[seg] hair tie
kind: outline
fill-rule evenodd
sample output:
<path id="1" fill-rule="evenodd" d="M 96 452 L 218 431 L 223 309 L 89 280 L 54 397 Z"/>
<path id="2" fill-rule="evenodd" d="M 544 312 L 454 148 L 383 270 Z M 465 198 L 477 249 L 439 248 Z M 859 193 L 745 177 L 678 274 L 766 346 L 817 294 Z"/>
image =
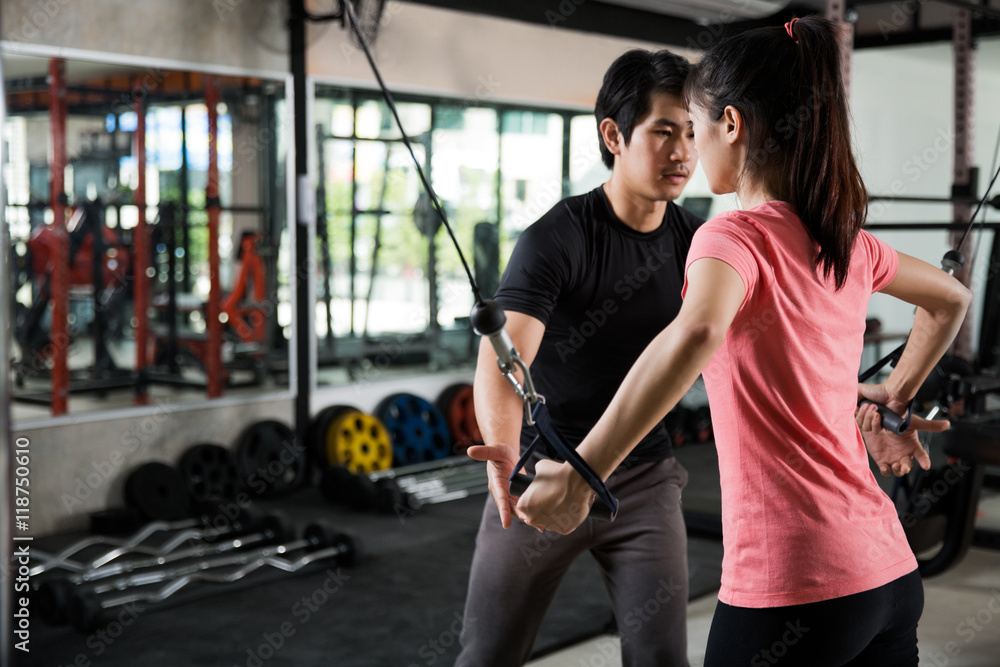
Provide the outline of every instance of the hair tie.
<path id="1" fill-rule="evenodd" d="M 798 44 L 799 40 L 793 31 L 793 27 L 798 18 L 793 18 L 785 24 L 785 28 L 787 33 L 792 40 Z"/>

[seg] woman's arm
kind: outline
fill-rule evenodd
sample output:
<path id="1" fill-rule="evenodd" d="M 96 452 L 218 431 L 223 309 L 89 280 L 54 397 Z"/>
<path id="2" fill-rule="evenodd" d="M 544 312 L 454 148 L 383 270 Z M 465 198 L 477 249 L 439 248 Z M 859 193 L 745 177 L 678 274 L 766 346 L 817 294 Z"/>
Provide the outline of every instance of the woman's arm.
<path id="1" fill-rule="evenodd" d="M 606 479 L 636 445 L 684 395 L 723 342 L 727 331 L 745 297 L 745 286 L 736 270 L 720 260 L 705 258 L 694 261 L 688 270 L 688 290 L 677 318 L 652 341 L 635 363 L 601 418 L 577 449 L 581 455 L 602 479 Z M 553 529 L 565 534 L 576 528 L 587 515 L 593 495 L 589 485 L 568 465 L 541 460 L 537 465 L 535 479 L 516 505 L 518 516 L 529 525 Z"/>
<path id="2" fill-rule="evenodd" d="M 884 384 L 891 397 L 897 401 L 908 404 L 933 368 L 950 346 L 962 323 L 971 300 L 971 292 L 957 280 L 935 267 L 915 258 L 899 253 L 899 268 L 895 279 L 881 291 L 918 307 L 913 327 L 902 356 Z"/>
<path id="3" fill-rule="evenodd" d="M 958 281 L 934 266 L 900 253 L 899 269 L 895 278 L 882 292 L 918 306 L 912 331 L 900 359 L 886 381 L 879 385 L 859 384 L 859 396 L 884 405 L 897 414 L 905 415 L 911 401 L 931 370 L 948 348 L 960 328 L 971 299 L 971 292 Z M 930 458 L 919 442 L 917 430 L 940 431 L 948 427 L 948 421 L 929 421 L 913 416 L 910 430 L 900 436 L 883 429 L 881 418 L 872 404 L 859 409 L 857 417 L 868 450 L 883 475 L 906 475 L 910 470 L 914 460 L 925 470 L 931 466 Z"/>

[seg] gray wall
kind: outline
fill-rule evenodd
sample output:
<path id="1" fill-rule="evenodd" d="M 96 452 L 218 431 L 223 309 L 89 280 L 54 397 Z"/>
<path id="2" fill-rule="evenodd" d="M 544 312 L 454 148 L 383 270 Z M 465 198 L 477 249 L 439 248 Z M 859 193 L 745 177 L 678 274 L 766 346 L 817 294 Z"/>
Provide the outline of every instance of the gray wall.
<path id="1" fill-rule="evenodd" d="M 109 52 L 142 57 L 195 62 L 231 67 L 287 72 L 288 68 L 286 28 L 283 19 L 285 3 L 268 0 L 132 0 L 125 2 L 102 0 L 4 0 L 0 9 L 3 40 L 17 43 Z"/>

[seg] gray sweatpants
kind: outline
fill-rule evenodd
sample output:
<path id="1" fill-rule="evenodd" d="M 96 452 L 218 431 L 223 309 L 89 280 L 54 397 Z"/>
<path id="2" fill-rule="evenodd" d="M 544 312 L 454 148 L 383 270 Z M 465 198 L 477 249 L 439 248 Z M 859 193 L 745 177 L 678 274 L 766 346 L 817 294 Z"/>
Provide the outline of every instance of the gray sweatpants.
<path id="1" fill-rule="evenodd" d="M 639 464 L 615 472 L 607 483 L 621 505 L 616 520 L 612 523 L 587 519 L 574 533 L 564 536 L 548 531 L 541 533 L 514 518 L 510 529 L 503 530 L 494 500 L 487 498 L 474 553 L 465 611 L 466 620 L 459 640 L 462 648 L 455 667 L 501 667 L 522 665 L 529 658 L 539 627 L 560 583 L 575 558 L 588 549 L 599 565 L 612 603 L 622 641 L 624 667 L 664 667 L 687 666 L 686 617 L 688 598 L 687 536 L 680 505 L 680 493 L 687 481 L 687 473 L 674 457 L 660 462 Z"/>

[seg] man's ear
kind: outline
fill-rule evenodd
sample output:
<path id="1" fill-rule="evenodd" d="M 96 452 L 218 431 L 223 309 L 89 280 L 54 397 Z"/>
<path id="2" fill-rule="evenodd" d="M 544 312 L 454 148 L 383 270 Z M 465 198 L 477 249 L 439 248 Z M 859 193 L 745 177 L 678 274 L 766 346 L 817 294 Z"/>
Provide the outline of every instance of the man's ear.
<path id="1" fill-rule="evenodd" d="M 726 139 L 729 144 L 734 144 L 744 137 L 746 129 L 742 116 L 739 110 L 730 105 L 724 108 L 722 119 L 725 125 L 725 135 Z"/>
<path id="2" fill-rule="evenodd" d="M 609 152 L 613 155 L 620 155 L 623 138 L 619 130 L 616 122 L 610 118 L 606 118 L 601 121 L 599 127 L 601 136 L 603 141 Z"/>

